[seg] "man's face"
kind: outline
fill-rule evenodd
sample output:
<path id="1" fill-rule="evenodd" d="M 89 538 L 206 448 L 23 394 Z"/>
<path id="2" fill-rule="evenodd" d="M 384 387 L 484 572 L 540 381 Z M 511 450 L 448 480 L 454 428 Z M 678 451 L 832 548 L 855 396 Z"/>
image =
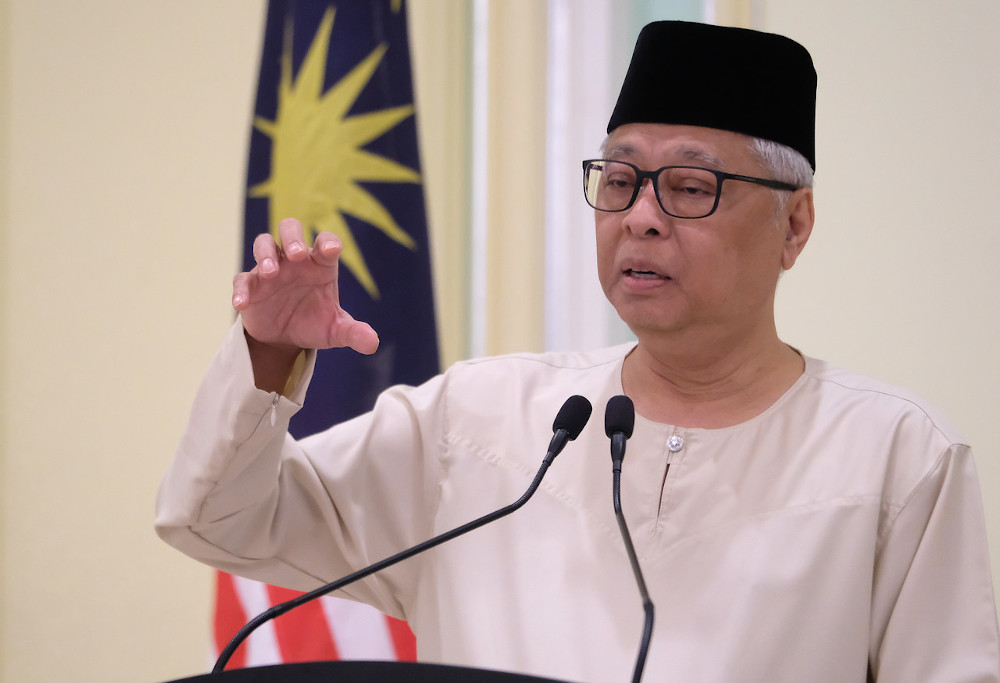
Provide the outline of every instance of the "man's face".
<path id="1" fill-rule="evenodd" d="M 629 210 L 615 213 L 596 211 L 598 274 L 605 294 L 620 316 L 640 339 L 649 333 L 697 330 L 738 338 L 760 324 L 773 324 L 773 297 L 781 269 L 791 267 L 802 244 L 791 250 L 788 237 L 788 209 L 779 212 L 778 198 L 772 190 L 750 183 L 728 180 L 723 183 L 719 206 L 711 216 L 699 219 L 677 219 L 663 212 L 648 181 Z M 699 127 L 658 124 L 628 124 L 615 130 L 608 142 L 606 158 L 630 162 L 647 171 L 670 165 L 698 166 L 751 176 L 768 177 L 767 173 L 748 151 L 747 137 L 731 132 Z"/>

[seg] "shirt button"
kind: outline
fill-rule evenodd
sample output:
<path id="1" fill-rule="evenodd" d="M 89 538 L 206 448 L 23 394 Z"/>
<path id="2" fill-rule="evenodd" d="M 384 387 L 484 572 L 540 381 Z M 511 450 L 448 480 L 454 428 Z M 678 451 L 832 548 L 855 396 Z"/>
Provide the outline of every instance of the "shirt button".
<path id="1" fill-rule="evenodd" d="M 675 453 L 679 451 L 683 448 L 684 444 L 684 439 L 677 435 L 673 435 L 668 438 L 667 443 L 667 447 L 669 451 Z"/>

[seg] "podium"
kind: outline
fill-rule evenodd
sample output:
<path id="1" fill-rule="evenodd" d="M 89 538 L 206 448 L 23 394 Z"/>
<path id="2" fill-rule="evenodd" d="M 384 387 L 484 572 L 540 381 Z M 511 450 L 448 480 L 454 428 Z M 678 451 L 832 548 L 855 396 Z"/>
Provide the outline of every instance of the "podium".
<path id="1" fill-rule="evenodd" d="M 449 665 L 388 661 L 325 661 L 264 666 L 230 670 L 175 680 L 169 683 L 568 683 L 554 679 L 496 671 Z"/>

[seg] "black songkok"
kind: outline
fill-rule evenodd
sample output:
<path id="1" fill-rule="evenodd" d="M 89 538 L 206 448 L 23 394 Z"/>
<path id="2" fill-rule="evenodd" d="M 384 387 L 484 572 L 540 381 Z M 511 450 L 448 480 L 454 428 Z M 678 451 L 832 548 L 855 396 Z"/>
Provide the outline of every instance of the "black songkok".
<path id="1" fill-rule="evenodd" d="M 641 31 L 616 105 L 608 125 L 608 133 L 626 123 L 664 123 L 700 126 L 732 131 L 781 143 L 801 152 L 815 169 L 815 121 L 816 75 L 809 52 L 795 41 L 779 35 L 745 29 L 676 21 L 661 21 L 648 24 Z"/>

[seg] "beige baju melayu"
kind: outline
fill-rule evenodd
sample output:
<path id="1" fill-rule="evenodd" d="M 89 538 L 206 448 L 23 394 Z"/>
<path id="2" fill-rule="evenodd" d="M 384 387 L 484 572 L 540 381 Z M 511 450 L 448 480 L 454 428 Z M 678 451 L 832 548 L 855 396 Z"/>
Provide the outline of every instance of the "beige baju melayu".
<path id="1" fill-rule="evenodd" d="M 554 462 L 536 495 L 516 513 L 347 588 L 346 594 L 411 622 L 422 660 L 529 673 L 573 681 L 625 681 L 631 678 L 643 623 L 642 607 L 612 510 L 610 451 L 602 420 L 607 399 L 622 392 L 621 369 L 630 344 L 594 352 L 508 356 L 463 362 L 417 388 L 397 387 L 384 392 L 371 413 L 299 442 L 287 435 L 287 423 L 302 399 L 311 370 L 287 399 L 255 389 L 242 329 L 237 322 L 202 384 L 181 447 L 159 491 L 157 527 L 164 539 L 191 556 L 226 571 L 305 591 L 513 502 L 524 492 L 543 459 L 556 412 L 570 394 L 582 394 L 596 406 L 591 422 Z M 622 503 L 657 613 L 644 680 L 660 682 L 864 683 L 869 665 L 879 683 L 1000 681 L 1000 649 L 980 493 L 969 447 L 941 415 L 906 392 L 807 358 L 804 375 L 770 408 L 747 422 L 724 429 L 682 428 L 638 418 L 624 458 Z"/>

